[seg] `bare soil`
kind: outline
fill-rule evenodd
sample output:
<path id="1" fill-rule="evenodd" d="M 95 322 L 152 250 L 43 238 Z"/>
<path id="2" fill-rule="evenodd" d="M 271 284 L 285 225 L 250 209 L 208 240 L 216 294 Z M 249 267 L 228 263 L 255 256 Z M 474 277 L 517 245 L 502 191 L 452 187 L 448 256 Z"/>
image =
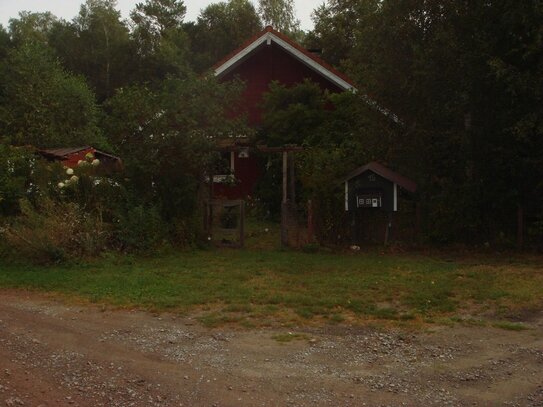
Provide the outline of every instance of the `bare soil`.
<path id="1" fill-rule="evenodd" d="M 19 291 L 0 291 L 0 406 L 362 406 L 543 406 L 543 313 L 530 315 L 529 330 L 513 331 L 477 326 L 434 327 L 423 332 L 330 324 L 319 328 L 247 329 L 226 327 L 213 329 L 205 328 L 191 317 L 168 314 L 156 315 L 139 311 L 109 310 L 96 306 L 69 305 L 38 294 Z"/>

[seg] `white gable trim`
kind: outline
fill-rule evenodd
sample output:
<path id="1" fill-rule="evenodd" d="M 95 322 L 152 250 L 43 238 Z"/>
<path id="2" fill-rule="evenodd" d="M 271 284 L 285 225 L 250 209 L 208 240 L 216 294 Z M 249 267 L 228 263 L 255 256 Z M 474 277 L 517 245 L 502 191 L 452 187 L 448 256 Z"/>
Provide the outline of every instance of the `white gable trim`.
<path id="1" fill-rule="evenodd" d="M 269 32 L 256 40 L 248 46 L 217 68 L 215 70 L 215 76 L 219 76 L 236 64 L 252 52 L 262 44 L 270 39 L 270 34 Z"/>
<path id="2" fill-rule="evenodd" d="M 306 65 L 313 69 L 332 82 L 344 90 L 351 90 L 355 91 L 356 88 L 335 74 L 300 51 L 299 50 L 283 40 L 275 36 L 274 36 L 273 40 L 279 45 L 289 52 Z"/>
<path id="3" fill-rule="evenodd" d="M 271 32 L 267 32 L 248 46 L 217 68 L 215 70 L 215 75 L 220 76 L 231 68 L 265 42 L 270 45 L 272 40 L 273 41 L 303 63 L 342 89 L 347 90 L 356 91 L 356 88 L 320 64 L 315 61 L 293 46 L 275 35 Z"/>

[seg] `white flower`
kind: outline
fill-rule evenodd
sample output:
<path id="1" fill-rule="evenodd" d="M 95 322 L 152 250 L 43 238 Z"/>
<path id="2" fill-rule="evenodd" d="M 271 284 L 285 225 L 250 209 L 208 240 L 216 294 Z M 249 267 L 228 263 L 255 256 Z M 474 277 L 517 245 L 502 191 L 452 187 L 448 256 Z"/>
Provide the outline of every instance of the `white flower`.
<path id="1" fill-rule="evenodd" d="M 59 184 L 58 182 L 58 187 L 61 189 L 65 187 L 65 183 L 61 182 Z"/>
<path id="2" fill-rule="evenodd" d="M 266 233 L 270 231 L 269 230 L 268 228 L 265 228 L 265 231 Z"/>
<path id="3" fill-rule="evenodd" d="M 76 175 L 74 175 L 70 178 L 70 182 L 77 183 L 79 179 Z"/>
<path id="4" fill-rule="evenodd" d="M 68 168 L 66 171 L 66 174 L 69 175 L 73 175 L 74 173 L 74 172 L 72 168 Z"/>
<path id="5" fill-rule="evenodd" d="M 100 164 L 100 160 L 99 159 L 95 159 L 92 161 L 92 165 L 94 166 L 98 166 Z"/>

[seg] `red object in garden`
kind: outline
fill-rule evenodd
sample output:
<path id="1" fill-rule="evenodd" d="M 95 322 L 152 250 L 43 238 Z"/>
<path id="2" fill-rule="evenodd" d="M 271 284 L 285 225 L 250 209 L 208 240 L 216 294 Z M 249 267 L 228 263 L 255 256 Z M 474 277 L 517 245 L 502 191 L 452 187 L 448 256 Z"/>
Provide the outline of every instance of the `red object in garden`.
<path id="1" fill-rule="evenodd" d="M 247 116 L 250 125 L 256 128 L 261 124 L 263 95 L 269 90 L 269 85 L 274 81 L 287 86 L 294 86 L 308 79 L 320 85 L 322 89 L 337 93 L 345 91 L 356 91 L 353 81 L 329 65 L 313 53 L 305 49 L 288 37 L 269 27 L 265 29 L 214 66 L 214 73 L 222 81 L 228 81 L 238 78 L 246 83 L 246 87 L 242 96 L 242 106 L 232 114 L 236 116 Z M 258 160 L 247 139 L 241 135 L 235 135 L 227 140 L 222 140 L 219 148 L 225 155 L 225 160 L 230 160 L 230 170 L 234 177 L 220 175 L 214 177 L 214 196 L 232 199 L 242 199 L 251 195 L 260 176 Z"/>
<path id="2" fill-rule="evenodd" d="M 73 168 L 77 167 L 79 161 L 85 161 L 88 153 L 92 154 L 96 159 L 100 160 L 101 165 L 107 170 L 116 171 L 122 169 L 122 160 L 118 157 L 96 149 L 90 146 L 83 146 L 81 147 L 59 148 L 38 150 L 37 153 L 51 161 L 60 161 L 65 167 Z"/>

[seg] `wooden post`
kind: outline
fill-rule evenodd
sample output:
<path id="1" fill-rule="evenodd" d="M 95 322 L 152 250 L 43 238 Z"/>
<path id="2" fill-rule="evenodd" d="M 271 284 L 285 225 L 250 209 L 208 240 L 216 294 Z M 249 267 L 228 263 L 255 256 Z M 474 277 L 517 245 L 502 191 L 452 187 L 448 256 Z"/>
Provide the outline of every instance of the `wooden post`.
<path id="1" fill-rule="evenodd" d="M 358 232 L 359 226 L 357 222 L 356 211 L 351 209 L 350 211 L 351 219 L 350 223 L 351 225 L 351 241 L 352 245 L 358 245 L 359 243 L 359 234 Z"/>
<path id="2" fill-rule="evenodd" d="M 240 232 L 239 245 L 241 249 L 242 248 L 244 247 L 245 227 L 245 201 L 241 199 L 240 204 L 240 226 L 239 224 Z"/>
<path id="3" fill-rule="evenodd" d="M 295 173 L 294 156 L 294 152 L 289 152 L 288 155 L 289 176 L 290 178 L 289 182 L 289 186 L 290 202 L 294 205 L 296 201 L 296 184 Z"/>
<path id="4" fill-rule="evenodd" d="M 287 215 L 288 207 L 287 208 L 288 194 L 288 153 L 285 151 L 283 151 L 283 172 L 282 170 L 283 180 L 282 185 L 283 193 L 281 209 L 281 243 L 282 247 L 287 247 L 288 245 Z"/>
<path id="5" fill-rule="evenodd" d="M 387 224 L 385 232 L 385 238 L 384 245 L 387 246 L 389 242 L 390 238 L 391 231 L 392 225 L 392 220 L 393 212 L 389 212 L 388 217 Z"/>
<path id="6" fill-rule="evenodd" d="M 282 187 L 283 191 L 282 202 L 286 203 L 288 199 L 288 186 L 287 182 L 288 172 L 288 154 L 285 150 L 282 154 L 283 155 L 282 182 Z"/>
<path id="7" fill-rule="evenodd" d="M 212 202 L 214 198 L 214 177 L 212 169 L 210 167 L 209 176 L 209 199 L 207 207 L 207 223 L 206 227 L 208 235 L 208 237 L 212 237 L 213 210 Z"/>

